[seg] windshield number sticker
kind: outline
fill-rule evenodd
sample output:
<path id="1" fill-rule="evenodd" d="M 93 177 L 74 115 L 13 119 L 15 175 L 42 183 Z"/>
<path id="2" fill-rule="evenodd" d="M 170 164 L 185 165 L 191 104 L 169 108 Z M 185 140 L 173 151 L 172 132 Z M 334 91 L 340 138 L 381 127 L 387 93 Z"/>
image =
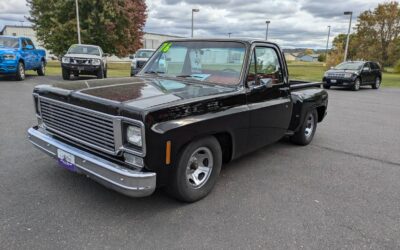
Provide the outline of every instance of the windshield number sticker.
<path id="1" fill-rule="evenodd" d="M 164 43 L 161 48 L 160 50 L 162 51 L 160 52 L 167 53 L 172 45 L 172 43 L 170 42 L 168 43 Z"/>

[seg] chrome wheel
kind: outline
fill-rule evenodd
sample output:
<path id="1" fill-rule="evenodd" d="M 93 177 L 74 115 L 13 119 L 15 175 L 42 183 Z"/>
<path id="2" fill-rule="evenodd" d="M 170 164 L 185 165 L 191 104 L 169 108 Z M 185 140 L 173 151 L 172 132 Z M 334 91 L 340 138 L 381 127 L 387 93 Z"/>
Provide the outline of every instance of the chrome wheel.
<path id="1" fill-rule="evenodd" d="M 312 136 L 314 128 L 314 117 L 312 113 L 310 113 L 307 117 L 306 123 L 306 127 L 304 133 L 305 133 L 305 137 L 308 138 Z"/>
<path id="2" fill-rule="evenodd" d="M 43 60 L 41 64 L 41 69 L 44 76 L 46 68 L 44 63 Z"/>
<path id="3" fill-rule="evenodd" d="M 360 88 L 360 80 L 358 79 L 355 81 L 354 90 L 359 90 Z"/>
<path id="4" fill-rule="evenodd" d="M 21 62 L 19 65 L 19 71 L 20 77 L 21 79 L 25 79 L 25 71 L 24 66 Z"/>
<path id="5" fill-rule="evenodd" d="M 377 77 L 375 83 L 375 88 L 379 88 L 381 83 L 381 81 L 379 77 Z"/>
<path id="6" fill-rule="evenodd" d="M 205 147 L 200 147 L 193 152 L 190 157 L 186 169 L 186 179 L 190 187 L 197 189 L 202 187 L 208 180 L 211 174 L 213 168 L 214 162 L 213 154 L 209 148 Z"/>

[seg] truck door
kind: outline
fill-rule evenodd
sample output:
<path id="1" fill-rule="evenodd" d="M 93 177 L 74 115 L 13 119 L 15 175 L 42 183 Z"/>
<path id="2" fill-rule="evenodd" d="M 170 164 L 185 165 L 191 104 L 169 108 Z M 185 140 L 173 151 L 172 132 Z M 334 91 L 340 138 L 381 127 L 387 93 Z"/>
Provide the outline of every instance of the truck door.
<path id="1" fill-rule="evenodd" d="M 272 45 L 266 45 L 257 45 L 253 48 L 251 58 L 250 68 L 248 72 L 247 83 L 248 87 L 247 100 L 249 106 L 250 114 L 249 148 L 258 148 L 276 141 L 284 136 L 289 126 L 292 110 L 292 106 L 285 63 L 281 56 L 280 49 Z"/>
<path id="2" fill-rule="evenodd" d="M 21 50 L 22 48 L 21 54 L 23 58 L 25 66 L 25 70 L 26 70 L 30 69 L 31 65 L 31 61 L 30 54 L 29 50 L 26 48 L 27 44 L 27 42 L 25 38 L 21 38 Z"/>
<path id="3" fill-rule="evenodd" d="M 40 67 L 40 57 L 39 53 L 36 49 L 31 39 L 27 38 L 26 40 L 28 45 L 31 45 L 32 47 L 31 51 L 30 49 L 29 52 L 31 57 L 31 61 L 32 65 L 31 64 L 31 69 L 36 69 Z"/>

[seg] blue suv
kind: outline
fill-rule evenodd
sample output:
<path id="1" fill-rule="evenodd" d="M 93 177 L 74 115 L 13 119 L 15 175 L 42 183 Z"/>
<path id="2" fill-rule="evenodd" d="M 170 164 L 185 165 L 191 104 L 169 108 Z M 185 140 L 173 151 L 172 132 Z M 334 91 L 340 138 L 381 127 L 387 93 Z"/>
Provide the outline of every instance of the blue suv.
<path id="1" fill-rule="evenodd" d="M 46 52 L 41 49 L 36 49 L 33 43 L 30 38 L 22 37 L 4 36 L 0 36 L 0 75 L 14 75 L 16 79 L 20 81 L 25 79 L 25 70 L 35 70 L 41 76 L 45 75 L 46 59 Z"/>

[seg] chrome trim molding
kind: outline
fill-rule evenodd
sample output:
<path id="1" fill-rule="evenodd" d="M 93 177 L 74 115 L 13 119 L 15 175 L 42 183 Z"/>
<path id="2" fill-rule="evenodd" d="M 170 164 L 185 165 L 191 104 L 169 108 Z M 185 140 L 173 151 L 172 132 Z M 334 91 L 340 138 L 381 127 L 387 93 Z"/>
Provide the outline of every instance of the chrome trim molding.
<path id="1" fill-rule="evenodd" d="M 59 149 L 69 153 L 75 156 L 75 164 L 78 173 L 86 175 L 92 178 L 101 184 L 116 191 L 131 197 L 141 197 L 151 195 L 154 191 L 156 187 L 156 173 L 150 172 L 142 172 L 137 170 L 133 170 L 106 160 L 102 158 L 62 142 L 54 138 L 45 132 L 40 131 L 36 128 L 30 128 L 28 131 L 28 137 L 31 143 L 44 152 L 55 158 L 57 157 L 57 149 Z"/>

